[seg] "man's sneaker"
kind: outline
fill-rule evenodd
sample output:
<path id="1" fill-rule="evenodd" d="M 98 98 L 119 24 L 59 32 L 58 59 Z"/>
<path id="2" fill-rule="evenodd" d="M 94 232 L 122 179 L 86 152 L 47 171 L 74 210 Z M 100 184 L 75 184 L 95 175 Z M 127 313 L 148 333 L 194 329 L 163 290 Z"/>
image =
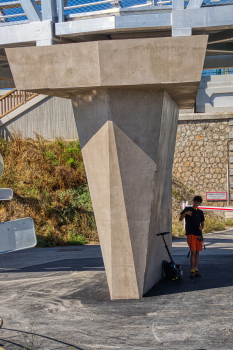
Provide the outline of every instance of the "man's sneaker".
<path id="1" fill-rule="evenodd" d="M 196 278 L 195 277 L 195 271 L 193 270 L 191 270 L 190 277 L 192 279 Z"/>
<path id="2" fill-rule="evenodd" d="M 196 267 L 195 272 L 195 277 L 201 277 L 201 275 Z"/>

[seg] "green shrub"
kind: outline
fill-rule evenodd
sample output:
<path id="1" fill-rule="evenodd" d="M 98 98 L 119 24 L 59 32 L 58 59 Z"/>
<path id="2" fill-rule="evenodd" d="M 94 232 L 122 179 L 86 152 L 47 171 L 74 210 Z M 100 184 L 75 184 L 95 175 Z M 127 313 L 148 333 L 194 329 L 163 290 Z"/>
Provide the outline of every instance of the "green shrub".
<path id="1" fill-rule="evenodd" d="M 205 221 L 204 226 L 203 233 L 207 233 L 216 231 L 220 231 L 224 230 L 226 225 L 225 221 L 222 217 L 218 216 L 213 213 L 206 213 L 205 216 Z"/>
<path id="2" fill-rule="evenodd" d="M 227 219 L 226 222 L 226 226 L 233 227 L 233 219 Z"/>

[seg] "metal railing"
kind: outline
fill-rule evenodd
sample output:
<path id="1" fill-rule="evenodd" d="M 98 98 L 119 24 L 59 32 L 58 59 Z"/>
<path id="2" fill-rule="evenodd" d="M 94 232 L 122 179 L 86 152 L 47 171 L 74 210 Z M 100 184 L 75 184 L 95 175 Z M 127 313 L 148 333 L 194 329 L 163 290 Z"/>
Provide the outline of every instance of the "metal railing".
<path id="1" fill-rule="evenodd" d="M 1 118 L 13 111 L 27 102 L 39 95 L 34 93 L 22 91 L 15 89 L 13 89 L 6 94 L 1 97 L 0 98 L 0 118 Z"/>
<path id="2" fill-rule="evenodd" d="M 140 6 L 150 6 L 154 5 L 154 1 L 152 0 L 101 0 L 97 1 L 95 0 L 91 1 L 83 0 L 69 0 L 64 8 L 64 18 L 68 19 L 69 18 L 75 17 L 76 14 L 79 14 L 85 12 L 91 12 L 108 10 L 114 8 L 124 8 Z"/>
<path id="3" fill-rule="evenodd" d="M 0 23 L 5 23 L 23 21 L 27 20 L 27 17 L 23 10 L 19 1 L 13 1 L 5 0 L 1 0 L 0 3 Z"/>
<path id="4" fill-rule="evenodd" d="M 218 75 L 233 74 L 233 68 L 229 68 L 225 69 L 217 69 L 203 70 L 202 75 L 203 76 Z"/>
<path id="5" fill-rule="evenodd" d="M 233 4 L 233 0 L 204 0 L 202 4 L 202 7 L 215 6 L 219 6 Z"/>
<path id="6" fill-rule="evenodd" d="M 130 8 L 140 6 L 154 6 L 162 8 L 162 7 L 172 5 L 172 0 L 98 0 L 100 1 L 92 0 L 66 0 L 64 8 L 64 18 L 67 19 L 74 17 L 76 13 L 77 14 L 84 12 L 101 11 L 110 9 L 115 7 L 124 8 Z M 204 0 L 202 6 L 215 6 L 229 4 L 233 4 L 233 0 Z M 184 8 L 186 8 L 189 1 L 184 1 Z M 57 1 L 63 2 L 63 0 L 59 0 Z"/>
<path id="7" fill-rule="evenodd" d="M 56 0 L 59 21 L 63 21 L 68 20 L 73 18 L 80 13 L 102 11 L 108 10 L 114 8 L 129 8 L 147 6 L 154 6 L 161 9 L 166 6 L 172 6 L 172 0 Z M 29 21 L 21 5 L 20 0 L 0 0 L 0 25 L 13 24 L 16 22 L 22 22 Z M 226 5 L 233 4 L 233 0 L 203 0 L 202 7 L 213 6 Z M 43 1 L 41 5 L 41 0 L 35 0 L 35 4 L 36 3 L 40 12 L 43 11 Z M 184 1 L 184 8 L 186 8 L 189 1 Z"/>

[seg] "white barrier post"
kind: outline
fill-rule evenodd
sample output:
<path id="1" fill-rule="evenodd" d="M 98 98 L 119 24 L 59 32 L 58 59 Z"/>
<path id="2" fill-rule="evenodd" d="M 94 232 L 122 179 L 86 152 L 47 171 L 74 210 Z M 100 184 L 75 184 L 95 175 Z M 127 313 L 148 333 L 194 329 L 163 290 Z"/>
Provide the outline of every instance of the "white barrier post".
<path id="1" fill-rule="evenodd" d="M 186 205 L 188 205 L 188 204 L 187 200 L 186 202 L 183 201 L 182 205 L 182 209 L 185 209 Z M 185 231 L 185 217 L 183 220 L 183 227 Z"/>

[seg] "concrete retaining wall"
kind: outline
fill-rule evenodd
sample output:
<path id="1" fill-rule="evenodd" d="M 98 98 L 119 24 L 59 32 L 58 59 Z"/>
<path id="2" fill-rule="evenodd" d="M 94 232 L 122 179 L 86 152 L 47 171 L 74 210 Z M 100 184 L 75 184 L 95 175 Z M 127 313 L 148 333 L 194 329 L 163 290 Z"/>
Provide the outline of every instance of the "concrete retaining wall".
<path id="1" fill-rule="evenodd" d="M 6 123 L 0 126 L 0 136 L 8 140 L 12 131 L 19 131 L 22 133 L 23 137 L 36 138 L 36 133 L 41 135 L 45 138 L 51 140 L 61 137 L 70 140 L 77 139 L 78 135 L 75 121 L 71 102 L 70 100 L 56 97 L 48 97 L 48 98 L 10 120 Z"/>
<path id="2" fill-rule="evenodd" d="M 180 116 L 177 133 L 175 153 L 173 167 L 173 173 L 179 178 L 196 194 L 201 194 L 205 200 L 207 191 L 227 191 L 227 164 L 229 163 L 232 182 L 233 180 L 233 153 L 233 137 L 231 131 L 233 128 L 232 124 L 233 114 L 228 113 L 222 114 L 195 114 L 184 116 Z M 222 201 L 216 202 L 205 201 L 205 204 L 209 203 L 211 205 L 225 206 L 228 203 Z"/>

